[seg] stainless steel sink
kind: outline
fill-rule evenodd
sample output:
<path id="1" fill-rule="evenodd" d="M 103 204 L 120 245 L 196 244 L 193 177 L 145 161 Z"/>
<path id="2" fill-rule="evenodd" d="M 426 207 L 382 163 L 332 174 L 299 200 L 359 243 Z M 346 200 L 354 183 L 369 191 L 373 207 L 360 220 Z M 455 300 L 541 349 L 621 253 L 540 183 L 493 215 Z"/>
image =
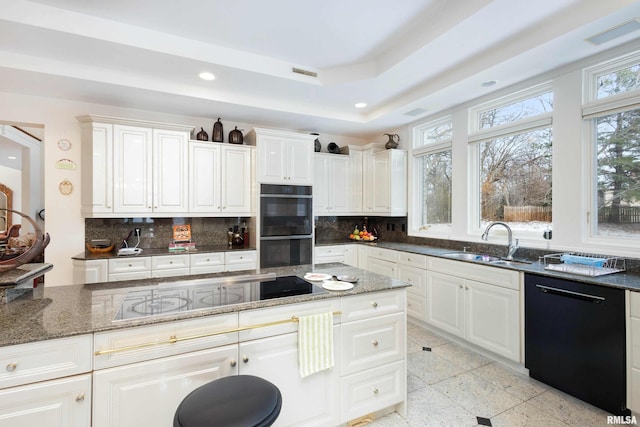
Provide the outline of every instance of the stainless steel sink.
<path id="1" fill-rule="evenodd" d="M 485 262 L 500 261 L 500 259 L 496 257 L 476 253 L 468 252 L 454 252 L 452 253 L 448 253 L 442 254 L 444 257 L 462 260 L 476 261 L 481 262 Z"/>
<path id="2" fill-rule="evenodd" d="M 516 267 L 530 264 L 532 263 L 524 261 L 506 260 L 499 259 L 497 260 L 489 261 L 489 264 L 495 265 L 512 266 Z"/>

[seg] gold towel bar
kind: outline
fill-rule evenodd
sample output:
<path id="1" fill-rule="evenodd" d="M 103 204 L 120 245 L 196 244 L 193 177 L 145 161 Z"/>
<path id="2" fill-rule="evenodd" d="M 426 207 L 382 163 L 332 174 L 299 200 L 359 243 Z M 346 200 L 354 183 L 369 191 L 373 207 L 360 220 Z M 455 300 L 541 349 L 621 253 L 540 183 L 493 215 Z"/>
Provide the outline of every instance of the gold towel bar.
<path id="1" fill-rule="evenodd" d="M 95 351 L 94 355 L 96 356 L 132 350 L 159 345 L 170 344 L 190 340 L 209 337 L 224 334 L 238 332 L 253 329 L 275 326 L 288 323 L 298 322 L 299 318 L 296 316 L 292 316 L 291 318 L 283 320 L 275 321 L 252 325 L 239 327 L 231 329 L 206 333 L 178 338 L 174 334 L 165 340 L 145 343 L 109 349 Z M 335 311 L 331 314 L 335 316 L 343 314 L 339 311 Z"/>

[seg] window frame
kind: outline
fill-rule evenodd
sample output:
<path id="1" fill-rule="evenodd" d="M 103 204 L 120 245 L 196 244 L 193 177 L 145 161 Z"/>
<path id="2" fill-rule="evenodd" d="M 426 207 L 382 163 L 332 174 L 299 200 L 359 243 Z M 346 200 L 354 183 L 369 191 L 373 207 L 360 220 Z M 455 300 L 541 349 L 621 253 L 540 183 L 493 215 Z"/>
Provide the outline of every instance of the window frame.
<path id="1" fill-rule="evenodd" d="M 455 131 L 453 127 L 453 117 L 449 114 L 435 119 L 424 122 L 412 127 L 412 141 L 410 153 L 410 168 L 409 173 L 412 178 L 410 181 L 408 214 L 408 234 L 411 236 L 437 238 L 450 238 L 452 233 L 453 221 L 453 215 L 449 224 L 437 224 L 426 230 L 422 230 L 422 209 L 424 202 L 418 195 L 422 195 L 422 158 L 427 155 L 441 153 L 447 151 L 451 152 L 452 162 L 452 168 L 453 170 L 453 135 Z M 449 139 L 429 144 L 418 144 L 417 141 L 424 141 L 423 135 L 427 130 L 447 123 L 451 124 L 451 136 Z M 453 203 L 453 195 L 451 194 L 451 203 Z M 454 173 L 452 170 L 452 180 Z"/>
<path id="2" fill-rule="evenodd" d="M 640 63 L 640 52 L 636 51 L 632 53 L 600 63 L 590 67 L 584 68 L 582 73 L 583 79 L 582 113 L 585 151 L 585 170 L 587 174 L 588 192 L 584 198 L 585 202 L 586 224 L 583 228 L 583 239 L 584 243 L 600 247 L 605 246 L 609 247 L 628 248 L 630 244 L 640 244 L 640 238 L 622 238 L 610 236 L 601 236 L 597 235 L 598 201 L 597 193 L 598 189 L 597 126 L 596 122 L 598 118 L 624 111 L 640 109 L 640 88 L 599 99 L 597 97 L 597 80 L 601 75 L 617 71 Z"/>
<path id="3" fill-rule="evenodd" d="M 548 112 L 499 125 L 491 128 L 479 129 L 479 117 L 485 111 L 504 106 L 549 92 L 554 96 L 553 81 L 546 81 L 496 98 L 469 108 L 467 166 L 469 173 L 467 191 L 468 214 L 467 219 L 467 233 L 473 235 L 481 234 L 484 230 L 481 225 L 480 188 L 480 144 L 486 142 L 503 137 L 530 132 L 549 127 L 553 133 L 553 110 Z M 517 230 L 518 238 L 539 242 L 543 241 L 542 233 L 532 230 Z M 501 227 L 495 234 L 507 234 Z M 552 169 L 552 178 L 554 173 Z M 551 226 L 553 229 L 553 220 Z"/>

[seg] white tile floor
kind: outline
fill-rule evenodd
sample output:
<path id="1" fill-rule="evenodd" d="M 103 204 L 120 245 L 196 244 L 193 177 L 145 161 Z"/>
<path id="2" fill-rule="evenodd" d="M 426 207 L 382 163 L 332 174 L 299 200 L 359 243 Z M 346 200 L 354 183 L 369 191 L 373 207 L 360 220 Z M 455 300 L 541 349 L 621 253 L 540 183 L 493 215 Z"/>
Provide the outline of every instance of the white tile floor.
<path id="1" fill-rule="evenodd" d="M 406 419 L 395 413 L 383 417 L 368 425 L 373 427 L 422 426 L 461 427 L 482 425 L 477 417 L 486 418 L 493 427 L 536 427 L 577 426 L 584 427 L 607 426 L 608 413 L 530 378 L 504 365 L 430 332 L 418 326 L 409 324 L 408 329 L 408 402 Z M 422 347 L 429 347 L 432 351 L 424 351 Z"/>

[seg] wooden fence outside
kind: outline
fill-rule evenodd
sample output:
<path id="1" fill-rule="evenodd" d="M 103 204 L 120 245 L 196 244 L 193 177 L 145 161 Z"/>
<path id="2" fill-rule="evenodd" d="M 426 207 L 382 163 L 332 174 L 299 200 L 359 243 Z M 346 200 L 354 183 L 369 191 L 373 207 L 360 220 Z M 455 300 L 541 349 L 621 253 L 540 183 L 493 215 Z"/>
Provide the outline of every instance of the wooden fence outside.
<path id="1" fill-rule="evenodd" d="M 552 222 L 552 212 L 551 207 L 535 206 L 504 206 L 504 222 L 529 222 L 533 221 L 548 222 Z"/>
<path id="2" fill-rule="evenodd" d="M 598 221 L 602 223 L 609 223 L 613 222 L 618 223 L 640 223 L 640 207 L 634 206 L 619 207 L 619 217 L 617 221 L 615 219 L 612 211 L 613 209 L 609 206 L 605 207 L 601 207 L 598 211 Z"/>

